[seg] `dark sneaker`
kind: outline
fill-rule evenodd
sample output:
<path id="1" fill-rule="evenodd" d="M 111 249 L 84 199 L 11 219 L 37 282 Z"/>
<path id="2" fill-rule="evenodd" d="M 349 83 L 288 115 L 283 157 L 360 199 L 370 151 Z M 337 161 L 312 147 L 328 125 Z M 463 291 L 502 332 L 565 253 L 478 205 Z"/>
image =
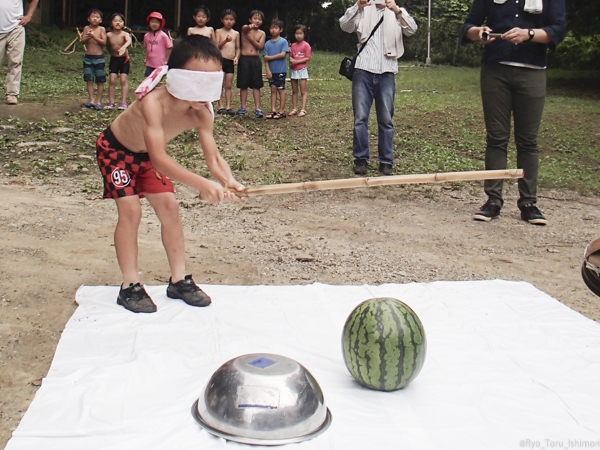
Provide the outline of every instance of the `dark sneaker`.
<path id="1" fill-rule="evenodd" d="M 118 304 L 135 313 L 152 313 L 157 311 L 157 308 L 150 297 L 140 283 L 130 284 L 129 288 L 123 289 L 122 285 L 118 296 L 117 303 Z"/>
<path id="2" fill-rule="evenodd" d="M 500 204 L 492 200 L 488 200 L 473 217 L 474 220 L 484 221 L 488 222 L 498 217 L 500 214 L 501 207 Z"/>
<path id="3" fill-rule="evenodd" d="M 538 208 L 532 204 L 528 203 L 520 207 L 521 213 L 521 219 L 535 225 L 546 225 L 547 221 Z"/>
<path id="4" fill-rule="evenodd" d="M 380 163 L 379 166 L 379 172 L 384 175 L 386 176 L 390 176 L 393 175 L 393 168 L 392 164 L 384 163 Z"/>
<path id="5" fill-rule="evenodd" d="M 167 297 L 175 299 L 182 299 L 188 304 L 192 306 L 202 307 L 207 306 L 211 303 L 211 298 L 200 289 L 195 283 L 192 278 L 192 275 L 186 275 L 184 280 L 179 281 L 173 284 L 170 278 L 167 290 Z"/>
<path id="6" fill-rule="evenodd" d="M 368 165 L 366 160 L 360 159 L 355 159 L 354 161 L 354 165 L 353 170 L 356 175 L 366 175 L 368 170 Z"/>

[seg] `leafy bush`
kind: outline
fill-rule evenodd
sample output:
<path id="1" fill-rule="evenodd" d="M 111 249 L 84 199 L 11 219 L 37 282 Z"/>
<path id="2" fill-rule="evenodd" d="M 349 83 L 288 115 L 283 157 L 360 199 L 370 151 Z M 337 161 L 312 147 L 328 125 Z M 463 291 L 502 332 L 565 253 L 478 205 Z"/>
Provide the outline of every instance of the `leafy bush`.
<path id="1" fill-rule="evenodd" d="M 549 53 L 549 66 L 552 67 L 570 69 L 593 69 L 600 68 L 600 36 L 574 36 L 570 31 L 564 40 L 556 49 L 556 51 Z"/>

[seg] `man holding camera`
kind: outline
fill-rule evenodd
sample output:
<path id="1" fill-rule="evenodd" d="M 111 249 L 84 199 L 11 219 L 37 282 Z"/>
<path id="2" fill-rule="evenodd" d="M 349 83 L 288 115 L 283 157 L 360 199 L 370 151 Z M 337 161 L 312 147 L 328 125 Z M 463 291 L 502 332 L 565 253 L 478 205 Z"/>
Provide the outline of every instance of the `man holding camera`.
<path id="1" fill-rule="evenodd" d="M 535 225 L 546 225 L 546 220 L 536 205 L 537 200 L 538 150 L 537 137 L 546 95 L 546 81 L 547 47 L 552 49 L 562 41 L 566 32 L 565 0 L 474 0 L 463 27 L 462 43 L 479 40 L 484 46 L 480 78 L 484 118 L 486 130 L 485 170 L 507 169 L 507 150 L 511 129 L 511 114 L 514 121 L 515 142 L 517 150 L 517 168 L 524 169 L 524 177 L 518 180 L 519 198 L 517 203 L 523 220 Z M 502 192 L 503 184 L 502 180 L 486 180 L 483 187 L 489 199 L 474 216 L 474 220 L 489 221 L 498 217 L 503 204 Z"/>
<path id="2" fill-rule="evenodd" d="M 395 90 L 395 75 L 398 71 L 398 60 L 404 53 L 402 35 L 410 36 L 417 31 L 417 24 L 404 8 L 398 7 L 394 0 L 358 0 L 354 5 L 347 9 L 343 17 L 339 19 L 341 30 L 350 33 L 357 33 L 360 45 L 367 43 L 357 58 L 352 79 L 352 100 L 354 116 L 353 141 L 354 173 L 365 176 L 368 170 L 369 148 L 368 122 L 371 106 L 375 100 L 378 129 L 378 137 L 379 171 L 385 175 L 393 175 L 393 140 L 394 130 L 393 121 Z"/>

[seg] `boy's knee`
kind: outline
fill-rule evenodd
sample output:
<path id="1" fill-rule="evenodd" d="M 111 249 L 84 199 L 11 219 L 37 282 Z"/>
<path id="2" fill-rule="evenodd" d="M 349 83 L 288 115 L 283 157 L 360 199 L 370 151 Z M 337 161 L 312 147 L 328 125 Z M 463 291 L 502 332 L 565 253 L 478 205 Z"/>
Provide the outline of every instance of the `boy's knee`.
<path id="1" fill-rule="evenodd" d="M 137 208 L 129 206 L 120 207 L 118 211 L 118 222 L 125 225 L 132 227 L 137 227 L 141 222 L 142 215 L 142 211 L 141 207 Z"/>

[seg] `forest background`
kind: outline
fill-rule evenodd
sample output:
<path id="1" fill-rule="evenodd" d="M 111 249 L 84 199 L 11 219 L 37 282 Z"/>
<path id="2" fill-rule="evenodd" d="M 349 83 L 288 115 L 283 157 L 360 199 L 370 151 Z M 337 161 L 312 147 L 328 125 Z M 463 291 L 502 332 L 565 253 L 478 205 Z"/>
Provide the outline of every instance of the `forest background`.
<path id="1" fill-rule="evenodd" d="M 211 10 L 211 19 L 207 25 L 217 28 L 221 27 L 220 14 L 224 8 L 232 8 L 237 14 L 236 30 L 246 23 L 251 10 L 258 9 L 265 13 L 263 29 L 268 33 L 270 19 L 278 18 L 284 21 L 284 36 L 293 41 L 293 26 L 298 23 L 305 24 L 309 28 L 307 40 L 315 50 L 338 52 L 352 54 L 356 48 L 356 36 L 340 31 L 338 21 L 347 7 L 353 4 L 355 0 L 334 0 L 330 2 L 319 0 L 229 0 L 225 2 L 218 0 L 179 0 L 181 21 L 179 29 L 175 30 L 174 3 L 161 0 L 147 0 L 142 2 L 129 0 L 130 18 L 129 27 L 144 30 L 146 15 L 155 10 L 159 11 L 167 18 L 167 27 L 177 35 L 185 34 L 187 28 L 195 25 L 192 16 L 194 8 L 203 5 Z M 462 24 L 473 0 L 397 0 L 398 4 L 405 7 L 417 21 L 420 30 L 411 38 L 406 40 L 404 60 L 414 60 L 425 62 L 429 52 L 433 63 L 475 66 L 480 62 L 481 46 L 475 45 L 460 46 L 459 40 Z M 600 68 L 600 1 L 578 0 L 568 0 L 566 4 L 568 20 L 568 34 L 563 43 L 549 55 L 549 68 L 586 69 Z M 115 12 L 123 12 L 123 0 L 79 0 L 72 3 L 70 11 L 77 26 L 82 27 L 87 24 L 87 12 L 93 7 L 101 9 L 104 14 L 105 26 L 109 26 L 109 16 Z M 53 23 L 62 28 L 60 11 L 56 11 Z M 430 46 L 428 46 L 428 27 L 429 4 L 431 8 Z"/>

